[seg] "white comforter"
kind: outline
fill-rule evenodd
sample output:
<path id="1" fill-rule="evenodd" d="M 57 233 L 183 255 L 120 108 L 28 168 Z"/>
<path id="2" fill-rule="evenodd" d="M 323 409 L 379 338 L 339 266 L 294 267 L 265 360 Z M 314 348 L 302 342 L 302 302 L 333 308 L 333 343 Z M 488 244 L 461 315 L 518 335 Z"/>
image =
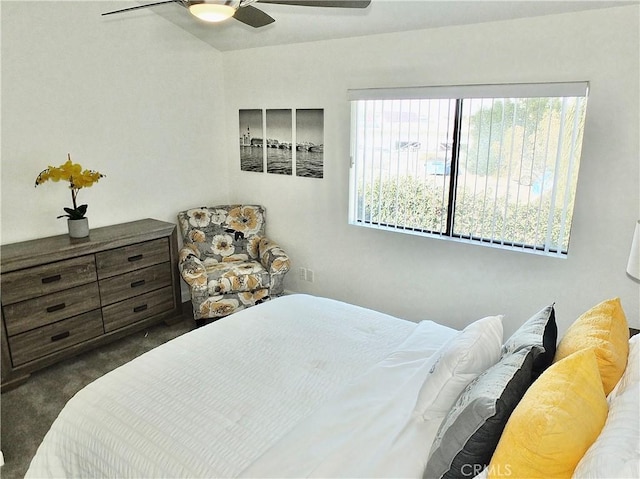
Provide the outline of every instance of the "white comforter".
<path id="1" fill-rule="evenodd" d="M 419 325 L 336 301 L 293 294 L 238 313 L 180 337 L 111 372 L 80 391 L 61 412 L 41 444 L 26 477 L 248 477 L 318 475 L 372 475 L 375 466 L 375 475 L 411 475 L 424 464 L 429 445 L 441 421 L 415 422 L 411 415 L 425 372 L 425 361 L 456 331 L 426 320 Z M 353 454 L 367 454 L 366 468 L 353 465 Z M 406 447 L 406 443 L 418 440 L 422 447 Z M 405 453 L 419 448 L 413 459 Z"/>

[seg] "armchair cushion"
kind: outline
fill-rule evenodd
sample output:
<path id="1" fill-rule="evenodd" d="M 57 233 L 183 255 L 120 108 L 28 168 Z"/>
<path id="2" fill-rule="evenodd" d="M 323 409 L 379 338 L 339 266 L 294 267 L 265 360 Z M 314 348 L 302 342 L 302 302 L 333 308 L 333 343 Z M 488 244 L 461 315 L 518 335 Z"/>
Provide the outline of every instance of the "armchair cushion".
<path id="1" fill-rule="evenodd" d="M 269 274 L 259 262 L 255 261 L 239 261 L 235 262 L 214 263 L 206 266 L 209 294 L 212 296 L 225 293 L 254 291 L 269 286 L 270 282 Z"/>

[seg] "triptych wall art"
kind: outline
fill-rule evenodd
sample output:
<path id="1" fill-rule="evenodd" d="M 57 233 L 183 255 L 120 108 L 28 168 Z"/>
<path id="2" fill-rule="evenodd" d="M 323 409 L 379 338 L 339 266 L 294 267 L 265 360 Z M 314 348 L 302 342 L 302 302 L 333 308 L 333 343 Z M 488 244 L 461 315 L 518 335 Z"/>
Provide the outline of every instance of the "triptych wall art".
<path id="1" fill-rule="evenodd" d="M 324 114 L 324 109 L 248 109 L 239 111 L 240 166 L 242 171 L 262 172 L 316 178 L 323 178 Z"/>

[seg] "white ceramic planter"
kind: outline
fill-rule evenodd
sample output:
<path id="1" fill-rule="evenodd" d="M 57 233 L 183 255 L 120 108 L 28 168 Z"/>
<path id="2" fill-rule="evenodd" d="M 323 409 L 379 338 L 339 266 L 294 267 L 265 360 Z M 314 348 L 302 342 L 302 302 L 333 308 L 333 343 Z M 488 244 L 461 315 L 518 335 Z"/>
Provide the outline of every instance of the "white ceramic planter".
<path id="1" fill-rule="evenodd" d="M 89 231 L 88 218 L 84 218 L 80 219 L 75 219 L 77 220 L 69 219 L 67 220 L 68 226 L 69 236 L 72 238 L 83 238 L 89 236 Z"/>

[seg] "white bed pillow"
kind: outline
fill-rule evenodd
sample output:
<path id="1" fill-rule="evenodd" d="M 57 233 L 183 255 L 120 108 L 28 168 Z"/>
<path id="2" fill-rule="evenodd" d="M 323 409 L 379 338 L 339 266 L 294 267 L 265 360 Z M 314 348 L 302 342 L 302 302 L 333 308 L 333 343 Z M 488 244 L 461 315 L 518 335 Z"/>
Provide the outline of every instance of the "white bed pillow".
<path id="1" fill-rule="evenodd" d="M 614 402 L 616 398 L 632 391 L 638 394 L 638 388 L 640 385 L 640 366 L 639 362 L 640 358 L 639 346 L 640 340 L 640 334 L 634 336 L 629 339 L 629 354 L 627 360 L 627 365 L 621 378 L 607 398 L 610 406 Z"/>
<path id="2" fill-rule="evenodd" d="M 636 335 L 629 340 L 629 353 L 627 365 L 622 377 L 607 399 L 609 403 L 609 410 L 606 422 L 599 436 L 587 451 L 575 469 L 573 478 L 590 478 L 597 479 L 605 477 L 626 478 L 635 478 L 640 477 L 640 417 L 638 413 L 640 409 L 640 335 Z"/>
<path id="3" fill-rule="evenodd" d="M 437 358 L 420 390 L 415 409 L 415 413 L 422 416 L 426 419 L 441 418 L 445 416 L 465 387 L 480 374 L 496 363 L 500 357 L 503 338 L 503 332 L 502 315 L 486 317 L 478 320 L 468 326 L 448 341 L 434 354 Z"/>

